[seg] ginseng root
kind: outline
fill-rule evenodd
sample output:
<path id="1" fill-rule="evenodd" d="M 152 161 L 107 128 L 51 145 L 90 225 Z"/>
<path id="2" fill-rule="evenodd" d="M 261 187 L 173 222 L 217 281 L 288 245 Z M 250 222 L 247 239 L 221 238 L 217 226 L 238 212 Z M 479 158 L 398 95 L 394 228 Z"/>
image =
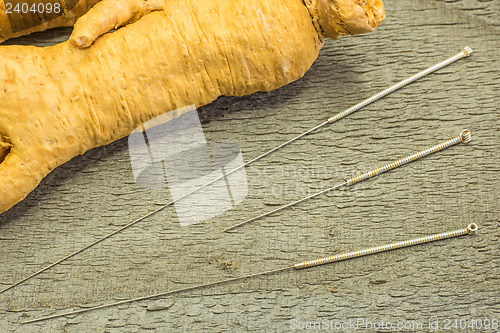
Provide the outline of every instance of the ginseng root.
<path id="1" fill-rule="evenodd" d="M 8 39 L 25 35 L 53 28 L 60 27 L 73 26 L 78 18 L 82 16 L 100 0 L 50 0 L 46 1 L 38 0 L 0 0 L 0 44 Z"/>
<path id="2" fill-rule="evenodd" d="M 69 41 L 51 47 L 41 48 L 30 46 L 0 46 L 0 156 L 7 154 L 0 166 L 0 212 L 5 211 L 26 197 L 51 170 L 90 149 L 107 144 L 126 136 L 141 124 L 164 113 L 190 105 L 203 106 L 222 96 L 243 96 L 259 91 L 272 91 L 302 77 L 317 58 L 325 39 L 372 31 L 385 16 L 381 0 L 231 0 L 175 0 L 103 0 L 77 21 L 74 31 Z M 107 31 L 128 24 L 113 32 Z"/>

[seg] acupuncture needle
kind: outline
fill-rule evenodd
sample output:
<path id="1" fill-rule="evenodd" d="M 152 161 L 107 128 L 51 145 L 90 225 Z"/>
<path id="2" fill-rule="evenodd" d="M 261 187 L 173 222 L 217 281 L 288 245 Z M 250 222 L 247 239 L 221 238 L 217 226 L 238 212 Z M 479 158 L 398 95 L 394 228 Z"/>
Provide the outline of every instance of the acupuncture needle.
<path id="1" fill-rule="evenodd" d="M 220 180 L 225 178 L 229 175 L 258 161 L 284 147 L 317 130 L 328 124 L 332 124 L 374 102 L 418 80 L 463 58 L 467 57 L 473 53 L 473 50 L 467 46 L 461 51 L 455 55 L 408 78 L 374 95 L 351 107 L 337 114 L 320 124 L 287 141 L 243 164 L 231 170 L 201 186 L 162 206 L 133 221 L 81 248 L 45 267 L 30 275 L 8 286 L 0 291 L 1 294 L 19 285 L 65 261 L 87 250 L 132 226 L 176 203 L 194 193 Z"/>
<path id="2" fill-rule="evenodd" d="M 124 300 L 116 302 L 69 312 L 61 313 L 22 322 L 21 324 L 33 323 L 70 315 L 79 314 L 100 309 L 107 308 L 129 303 L 147 300 L 208 287 L 260 276 L 267 275 L 290 270 L 300 270 L 360 257 L 393 250 L 446 239 L 458 237 L 466 235 L 473 235 L 477 233 L 478 227 L 475 223 L 471 223 L 465 228 L 398 242 L 360 250 L 330 256 L 323 258 L 305 261 L 289 266 L 256 273 L 209 283 L 164 292 L 136 298 Z"/>
<path id="3" fill-rule="evenodd" d="M 298 204 L 323 194 L 337 189 L 341 187 L 350 186 L 368 179 L 391 170 L 442 150 L 460 143 L 469 143 L 472 138 L 469 130 L 463 130 L 458 136 L 436 145 L 393 162 L 387 164 L 351 178 L 343 182 L 326 189 L 280 207 L 242 222 L 232 226 L 223 230 L 225 232 L 235 229 L 244 225 L 265 217 L 277 212 Z"/>

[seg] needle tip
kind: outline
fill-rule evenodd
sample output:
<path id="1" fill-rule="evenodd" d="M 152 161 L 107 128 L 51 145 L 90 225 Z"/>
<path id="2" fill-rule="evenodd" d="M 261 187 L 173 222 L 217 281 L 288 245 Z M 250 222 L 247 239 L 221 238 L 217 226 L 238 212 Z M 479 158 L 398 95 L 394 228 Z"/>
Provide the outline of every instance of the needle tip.
<path id="1" fill-rule="evenodd" d="M 20 322 L 21 326 L 23 324 L 27 324 L 37 322 L 42 320 L 39 318 L 37 319 L 33 319 Z"/>
<path id="2" fill-rule="evenodd" d="M 232 230 L 249 223 L 254 221 L 269 214 L 275 212 L 273 211 L 253 218 L 242 222 L 227 228 L 223 230 L 223 232 L 227 232 L 232 231 Z"/>
<path id="3" fill-rule="evenodd" d="M 7 291 L 18 285 L 18 283 L 16 284 L 14 284 L 7 287 L 1 290 L 0 289 L 0 294 L 2 294 Z"/>
<path id="4" fill-rule="evenodd" d="M 222 231 L 225 233 L 227 233 L 233 230 L 234 228 L 235 230 L 235 226 L 233 226 L 228 228 L 227 228 Z"/>

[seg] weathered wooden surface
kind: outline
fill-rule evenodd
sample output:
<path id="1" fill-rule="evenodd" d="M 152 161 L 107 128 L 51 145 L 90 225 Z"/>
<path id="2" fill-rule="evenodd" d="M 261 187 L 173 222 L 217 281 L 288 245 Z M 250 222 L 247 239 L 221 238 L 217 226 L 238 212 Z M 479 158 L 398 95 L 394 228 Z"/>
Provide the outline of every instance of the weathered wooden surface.
<path id="1" fill-rule="evenodd" d="M 13 290 L 0 295 L 0 330 L 22 332 L 157 331 L 289 331 L 290 320 L 343 322 L 358 318 L 388 322 L 427 321 L 438 319 L 498 319 L 500 311 L 499 250 L 499 129 L 499 3 L 494 1 L 432 1 L 386 0 L 387 18 L 375 34 L 330 41 L 309 73 L 301 80 L 275 92 L 242 98 L 223 98 L 199 111 L 208 142 L 220 141 L 238 144 L 247 160 L 393 83 L 452 55 L 467 44 L 477 51 L 470 59 L 463 60 L 392 95 L 339 122 L 313 134 L 247 169 L 249 196 L 233 210 L 196 226 L 181 228 L 174 209 L 168 209 Z M 0 217 L 0 286 L 5 286 L 169 201 L 169 190 L 147 190 L 136 187 L 132 174 L 126 139 L 88 153 L 55 170 L 28 199 Z M 74 317 L 21 326 L 20 321 L 83 306 L 98 304 L 285 266 L 301 260 L 463 227 L 473 221 L 481 227 L 478 235 L 372 256 L 299 272 L 290 272 L 206 289 L 166 298 L 96 311 Z M 473 133 L 473 143 L 452 148 L 345 190 L 323 196 L 250 225 L 233 234 L 221 234 L 222 228 L 338 182 L 348 176 L 395 159 L 457 135 L 465 127 Z M 14 41 L 44 45 L 67 38 L 68 28 Z M 236 268 L 224 269 L 229 262 L 237 262 Z"/>

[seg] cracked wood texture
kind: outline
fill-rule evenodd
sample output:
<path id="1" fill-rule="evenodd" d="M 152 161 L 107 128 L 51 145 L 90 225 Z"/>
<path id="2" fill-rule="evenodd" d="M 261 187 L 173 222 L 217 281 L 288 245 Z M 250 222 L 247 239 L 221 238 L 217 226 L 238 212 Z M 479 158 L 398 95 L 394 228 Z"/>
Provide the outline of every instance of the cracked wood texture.
<path id="1" fill-rule="evenodd" d="M 373 34 L 328 42 L 314 66 L 304 78 L 277 91 L 240 98 L 222 98 L 199 110 L 207 142 L 221 141 L 238 144 L 246 161 L 402 79 L 459 52 L 467 44 L 477 53 L 289 146 L 246 169 L 249 191 L 245 200 L 226 213 L 191 227 L 181 227 L 173 207 L 165 210 L 22 285 L 0 295 L 0 331 L 19 332 L 130 332 L 151 330 L 167 332 L 219 331 L 289 331 L 293 320 L 304 322 L 328 320 L 340 323 L 363 318 L 373 322 L 422 322 L 424 331 L 429 320 L 459 319 L 498 319 L 500 311 L 499 250 L 499 129 L 499 3 L 492 0 L 422 1 L 386 0 L 387 18 Z M 138 188 L 133 178 L 126 139 L 81 155 L 51 173 L 27 199 L 0 217 L 0 287 L 6 286 L 158 207 L 171 199 L 169 190 L 149 190 Z M 477 236 L 453 239 L 301 271 L 292 271 L 155 299 L 22 326 L 21 321 L 61 312 L 272 269 L 308 259 L 465 227 L 471 221 L 481 226 Z M 256 222 L 227 235 L 220 232 L 223 228 L 331 185 L 353 175 L 456 136 L 464 128 L 470 128 L 474 139 L 470 145 L 459 145 L 357 185 L 322 196 Z M 67 38 L 71 29 L 59 29 L 7 42 L 48 46 Z"/>

